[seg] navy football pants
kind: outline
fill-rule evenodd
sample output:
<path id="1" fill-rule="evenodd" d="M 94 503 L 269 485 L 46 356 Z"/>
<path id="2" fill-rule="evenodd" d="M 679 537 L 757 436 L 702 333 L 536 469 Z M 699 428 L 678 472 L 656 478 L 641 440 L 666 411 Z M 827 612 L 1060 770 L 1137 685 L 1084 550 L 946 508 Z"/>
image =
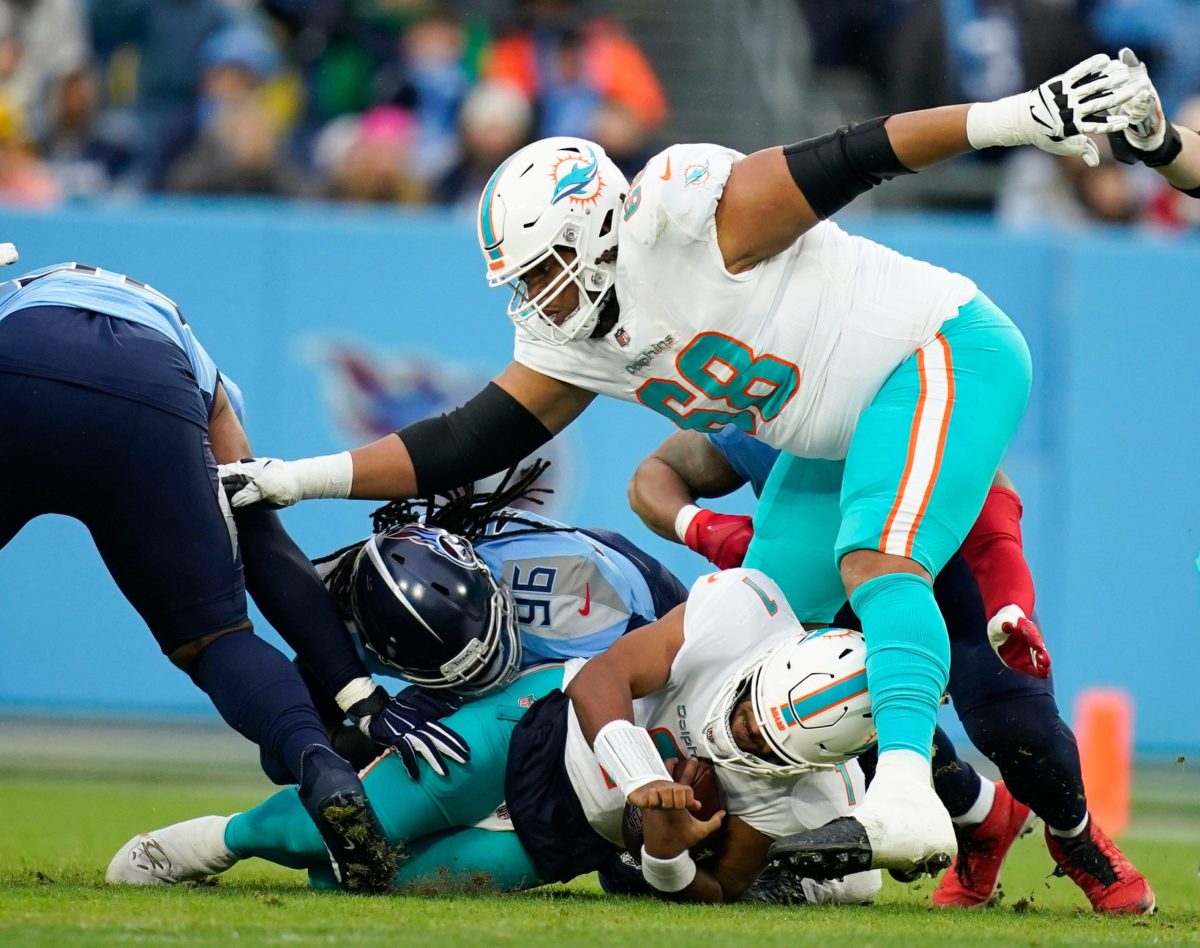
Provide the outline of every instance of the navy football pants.
<path id="1" fill-rule="evenodd" d="M 60 381 L 0 371 L 0 549 L 32 518 L 49 512 L 73 517 L 86 525 L 107 567 L 122 592 L 146 622 L 166 655 L 202 636 L 248 623 L 242 566 L 218 499 L 216 469 L 205 429 L 181 417 L 132 400 Z"/>

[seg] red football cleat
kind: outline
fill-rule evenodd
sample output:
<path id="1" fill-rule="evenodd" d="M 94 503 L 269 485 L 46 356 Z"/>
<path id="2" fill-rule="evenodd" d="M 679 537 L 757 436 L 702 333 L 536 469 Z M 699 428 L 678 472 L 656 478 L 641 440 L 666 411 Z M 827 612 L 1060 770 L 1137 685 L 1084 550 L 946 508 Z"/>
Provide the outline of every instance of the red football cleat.
<path id="1" fill-rule="evenodd" d="M 1033 819 L 1030 809 L 1013 797 L 1002 782 L 996 781 L 994 802 L 985 820 L 970 829 L 956 827 L 959 849 L 957 857 L 940 881 L 932 896 L 933 906 L 940 908 L 970 908 L 984 906 L 988 903 L 996 887 L 1002 865 L 1014 840 L 1028 829 Z"/>
<path id="2" fill-rule="evenodd" d="M 1135 869 L 1117 846 L 1104 832 L 1094 819 L 1089 817 L 1088 827 L 1074 838 L 1057 837 L 1046 831 L 1047 846 L 1057 865 L 1056 874 L 1066 875 L 1082 889 L 1096 912 L 1108 914 L 1152 914 L 1156 908 L 1155 897 L 1145 877 Z"/>

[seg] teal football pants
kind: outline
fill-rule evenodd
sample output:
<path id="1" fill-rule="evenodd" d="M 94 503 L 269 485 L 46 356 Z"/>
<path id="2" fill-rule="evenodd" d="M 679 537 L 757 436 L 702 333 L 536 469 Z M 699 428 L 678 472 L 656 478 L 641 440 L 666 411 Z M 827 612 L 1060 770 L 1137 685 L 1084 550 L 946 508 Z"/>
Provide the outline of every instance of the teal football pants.
<path id="1" fill-rule="evenodd" d="M 363 772 L 364 787 L 390 842 L 402 846 L 397 887 L 452 887 L 460 884 L 475 888 L 518 889 L 542 884 L 514 832 L 479 829 L 474 825 L 491 816 L 504 800 L 504 780 L 509 744 L 515 726 L 532 703 L 563 684 L 562 665 L 532 668 L 500 692 L 469 703 L 445 720 L 471 747 L 471 760 L 465 765 L 451 764 L 447 777 L 440 777 L 419 757 L 419 780 L 410 780 L 397 754 L 388 752 Z M 277 793 L 258 806 L 231 819 L 225 834 L 226 845 L 241 858 L 258 857 L 295 869 L 310 869 L 315 887 L 334 886 L 327 850 L 293 787 Z"/>
<path id="2" fill-rule="evenodd" d="M 866 548 L 910 558 L 935 576 L 961 544 L 978 515 L 996 471 L 1026 406 L 1031 380 L 1031 364 L 1024 338 L 1004 313 L 981 293 L 959 310 L 930 342 L 894 371 L 858 421 L 844 465 L 835 512 L 832 486 L 840 462 L 815 461 L 780 455 L 755 514 L 756 535 L 744 563 L 776 577 L 800 619 L 829 621 L 845 596 L 838 567 L 845 554 Z M 945 627 L 928 581 L 908 574 L 891 574 L 863 584 L 851 599 L 864 627 L 868 648 L 868 678 L 882 750 L 911 748 L 928 756 L 937 706 L 948 677 L 949 648 Z"/>

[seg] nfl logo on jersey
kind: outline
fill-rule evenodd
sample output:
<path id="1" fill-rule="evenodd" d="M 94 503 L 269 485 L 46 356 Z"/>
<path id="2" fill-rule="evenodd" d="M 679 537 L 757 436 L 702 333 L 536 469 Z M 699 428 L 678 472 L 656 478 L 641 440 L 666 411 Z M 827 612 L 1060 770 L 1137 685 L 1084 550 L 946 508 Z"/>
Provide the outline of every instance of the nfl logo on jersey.
<path id="1" fill-rule="evenodd" d="M 623 327 L 617 327 L 614 337 L 617 344 L 621 347 L 625 347 L 629 345 L 630 339 L 629 335 Z"/>

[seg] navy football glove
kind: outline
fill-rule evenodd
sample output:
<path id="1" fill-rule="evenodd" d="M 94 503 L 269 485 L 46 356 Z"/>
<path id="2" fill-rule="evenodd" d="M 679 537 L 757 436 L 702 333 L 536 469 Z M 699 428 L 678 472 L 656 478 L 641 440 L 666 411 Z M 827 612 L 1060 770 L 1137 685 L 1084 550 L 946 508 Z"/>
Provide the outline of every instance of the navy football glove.
<path id="1" fill-rule="evenodd" d="M 419 776 L 417 756 L 421 756 L 438 775 L 447 776 L 446 758 L 462 765 L 470 759 L 469 747 L 459 734 L 437 721 L 462 707 L 463 699 L 452 693 L 441 694 L 412 685 L 391 698 L 383 687 L 377 687 L 372 694 L 351 706 L 346 712 L 363 733 L 382 746 L 393 748 L 399 755 L 410 777 L 416 781 Z"/>

